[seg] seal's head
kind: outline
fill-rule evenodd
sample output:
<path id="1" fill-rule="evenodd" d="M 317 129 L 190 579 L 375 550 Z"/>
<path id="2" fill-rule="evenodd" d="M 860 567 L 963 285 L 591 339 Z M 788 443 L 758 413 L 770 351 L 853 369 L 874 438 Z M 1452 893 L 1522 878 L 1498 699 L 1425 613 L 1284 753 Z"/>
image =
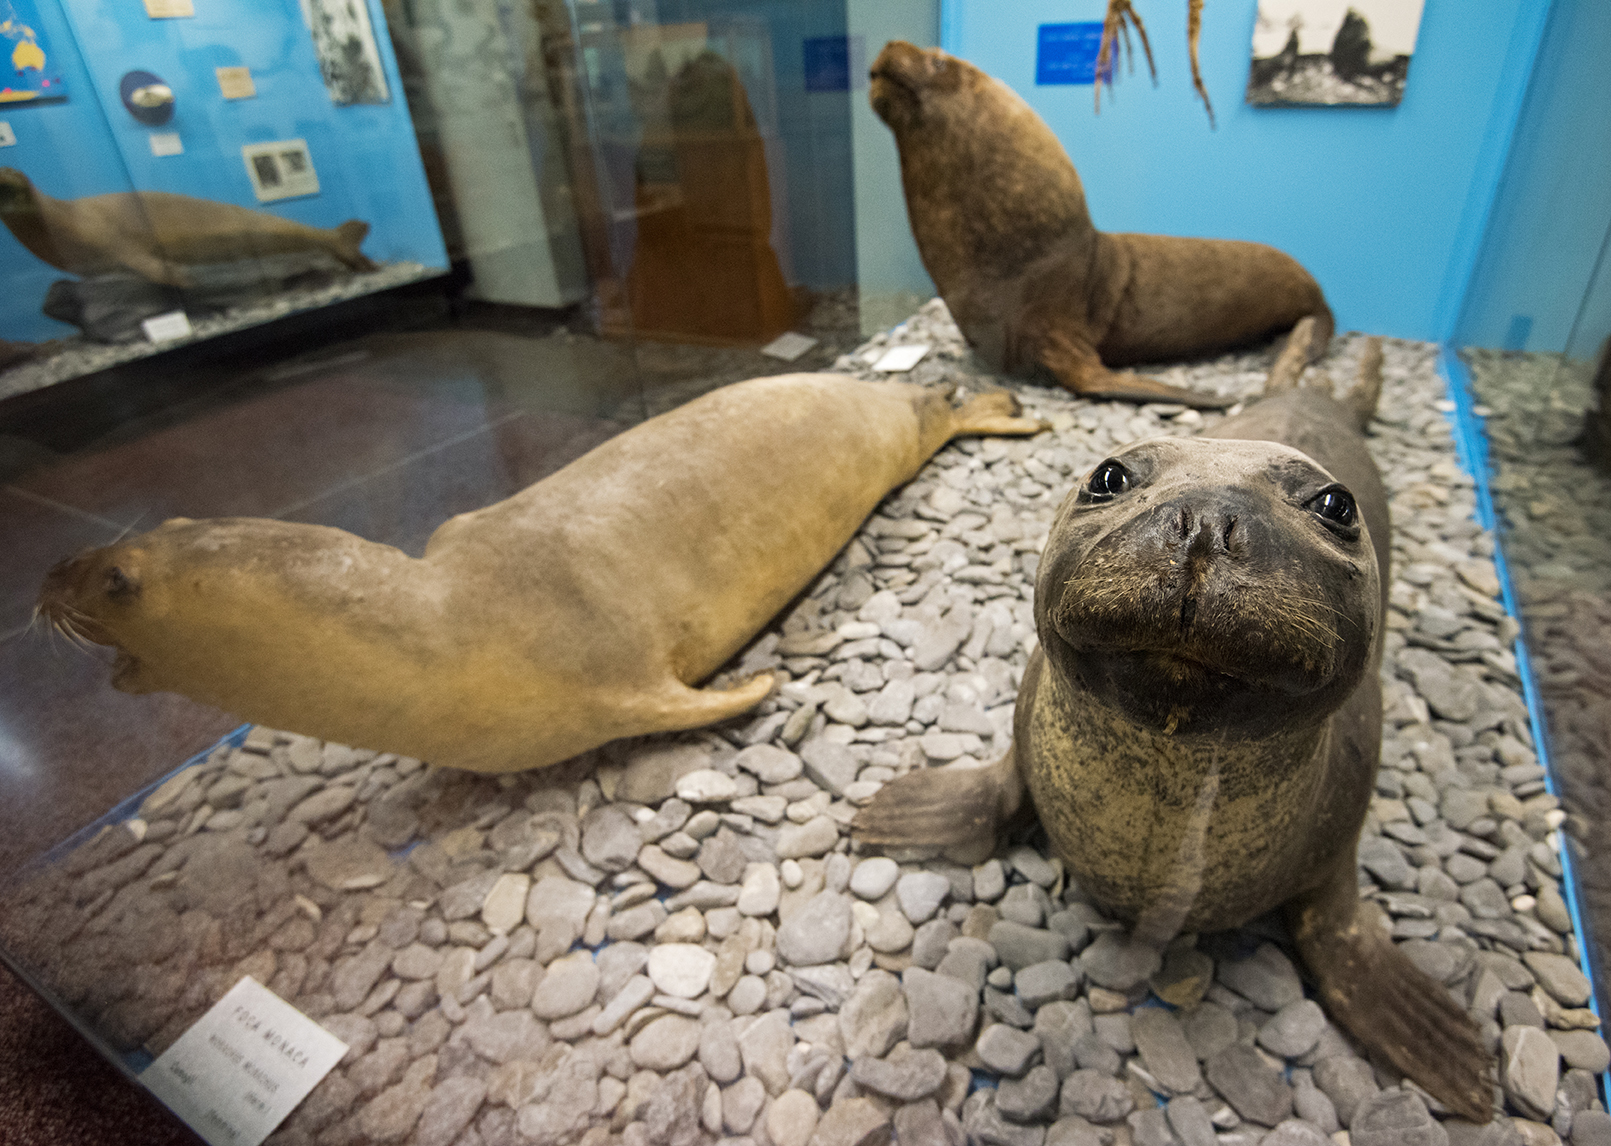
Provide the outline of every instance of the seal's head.
<path id="1" fill-rule="evenodd" d="M 334 641 L 355 598 L 384 591 L 386 565 L 410 562 L 403 553 L 327 527 L 252 518 L 193 520 L 176 517 L 147 533 L 61 561 L 48 572 L 37 603 L 40 614 L 69 636 L 116 649 L 112 685 L 124 692 L 179 691 L 213 701 L 239 677 L 294 666 L 305 669 L 310 653 L 305 635 L 314 632 Z"/>
<path id="2" fill-rule="evenodd" d="M 1100 703 L 1141 727 L 1172 734 L 1257 736 L 1279 729 L 1313 727 L 1339 709 L 1373 663 L 1381 606 L 1377 561 L 1367 529 L 1350 492 L 1306 455 L 1287 446 L 1257 441 L 1163 439 L 1139 443 L 1102 462 L 1070 493 L 1053 525 L 1036 581 L 1036 626 L 1049 664 Z"/>
<path id="3" fill-rule="evenodd" d="M 0 212 L 14 212 L 36 208 L 34 188 L 29 178 L 23 172 L 4 166 L 0 171 Z"/>
<path id="4" fill-rule="evenodd" d="M 1093 233 L 1077 171 L 1054 133 L 1015 91 L 970 63 L 938 49 L 923 49 L 903 41 L 892 41 L 881 51 L 870 69 L 870 104 L 896 135 L 910 220 L 927 268 L 943 294 L 980 274 L 1013 276 L 1058 243 L 1083 242 Z"/>

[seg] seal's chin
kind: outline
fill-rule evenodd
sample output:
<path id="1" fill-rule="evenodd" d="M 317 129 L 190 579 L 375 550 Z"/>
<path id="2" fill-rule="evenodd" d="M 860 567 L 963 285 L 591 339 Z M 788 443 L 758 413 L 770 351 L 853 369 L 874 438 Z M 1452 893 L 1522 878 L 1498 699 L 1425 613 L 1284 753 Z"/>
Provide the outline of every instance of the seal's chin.
<path id="1" fill-rule="evenodd" d="M 894 71 L 883 67 L 875 67 L 870 75 L 869 98 L 873 110 L 885 123 L 893 127 L 899 122 L 903 123 L 914 118 L 918 104 L 918 96 L 914 87 Z"/>
<path id="2" fill-rule="evenodd" d="M 1333 674 L 1314 675 L 1298 666 L 1235 663 L 1190 649 L 1075 649 L 1059 640 L 1045 650 L 1064 672 L 1080 682 L 1090 695 L 1141 727 L 1170 734 L 1218 733 L 1233 730 L 1246 734 L 1303 721 L 1306 713 L 1318 722 L 1331 712 L 1339 683 Z"/>

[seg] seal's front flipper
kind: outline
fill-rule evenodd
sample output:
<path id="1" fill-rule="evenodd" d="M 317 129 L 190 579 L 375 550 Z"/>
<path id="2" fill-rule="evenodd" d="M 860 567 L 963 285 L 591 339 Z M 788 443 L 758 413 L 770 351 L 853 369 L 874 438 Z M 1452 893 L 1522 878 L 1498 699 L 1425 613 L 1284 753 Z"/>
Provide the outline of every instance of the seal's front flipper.
<path id="1" fill-rule="evenodd" d="M 998 762 L 986 768 L 921 769 L 888 783 L 857 814 L 852 824 L 852 835 L 866 843 L 899 846 L 941 846 L 949 851 L 982 850 L 981 859 L 992 851 L 999 832 L 1022 804 L 1025 790 L 1011 749 Z"/>
<path id="2" fill-rule="evenodd" d="M 1199 409 L 1220 409 L 1233 404 L 1236 399 L 1179 388 L 1135 373 L 1114 371 L 1104 366 L 1093 348 L 1059 333 L 1046 335 L 1038 357 L 1039 364 L 1062 386 L 1081 397 L 1142 402 L 1166 402 L 1183 404 Z"/>
<path id="3" fill-rule="evenodd" d="M 1416 967 L 1390 940 L 1375 906 L 1357 900 L 1352 850 L 1343 875 L 1289 905 L 1290 923 L 1303 959 L 1316 978 L 1323 1001 L 1331 1016 L 1368 1048 L 1379 1052 L 1396 1068 L 1461 1117 L 1480 1124 L 1492 1119 L 1493 1063 L 1473 1023 L 1442 986 Z"/>
<path id="4" fill-rule="evenodd" d="M 1050 427 L 1037 419 L 1021 416 L 1022 408 L 1017 398 L 1009 391 L 997 390 L 976 395 L 954 410 L 952 436 L 971 435 L 1025 435 L 1037 433 Z"/>

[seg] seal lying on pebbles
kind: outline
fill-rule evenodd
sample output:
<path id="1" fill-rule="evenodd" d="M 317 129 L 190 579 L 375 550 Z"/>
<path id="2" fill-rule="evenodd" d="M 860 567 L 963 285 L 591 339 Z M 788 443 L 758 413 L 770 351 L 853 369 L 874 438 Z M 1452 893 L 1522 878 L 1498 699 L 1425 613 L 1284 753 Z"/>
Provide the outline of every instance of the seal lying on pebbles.
<path id="1" fill-rule="evenodd" d="M 1294 343 L 1273 377 L 1283 385 L 1324 352 L 1334 324 L 1319 285 L 1294 259 L 1260 243 L 1100 232 L 1091 224 L 1079 175 L 1052 131 L 1015 92 L 962 59 L 895 40 L 882 51 L 871 68 L 870 102 L 896 135 L 909 217 L 922 259 L 959 327 L 992 370 L 1046 374 L 1082 397 L 1182 402 L 1203 408 L 1230 404 L 1216 396 L 1194 393 L 1112 367 L 1205 355 L 1266 337 L 1314 315 L 1310 337 Z"/>
<path id="2" fill-rule="evenodd" d="M 126 271 L 152 282 L 183 288 L 193 285 L 188 265 L 226 263 L 249 258 L 308 251 L 324 251 L 352 270 L 371 271 L 377 268 L 359 249 L 370 228 L 367 223 L 353 219 L 329 229 L 312 227 L 278 216 L 226 203 L 163 192 L 121 192 L 67 200 L 54 198 L 36 189 L 24 172 L 0 167 L 0 218 L 22 245 L 41 260 L 64 271 L 85 277 Z"/>
<path id="3" fill-rule="evenodd" d="M 1385 493 L 1361 435 L 1380 389 L 1378 348 L 1375 373 L 1346 406 L 1313 389 L 1284 389 L 1197 439 L 1155 439 L 1129 447 L 1097 465 L 1057 512 L 1037 573 L 1034 612 L 1040 642 L 1019 687 L 1012 751 L 989 769 L 917 771 L 887 786 L 856 818 L 855 834 L 871 843 L 987 845 L 1028 796 L 1058 853 L 1098 908 L 1132 923 L 1137 938 L 1161 947 L 1180 932 L 1229 929 L 1281 905 L 1326 1006 L 1343 1026 L 1463 1117 L 1485 1122 L 1491 1114 L 1490 1062 L 1475 1029 L 1443 990 L 1394 947 L 1374 907 L 1358 900 L 1356 848 L 1379 762 L 1382 715 L 1380 679 L 1390 529 Z"/>
<path id="4" fill-rule="evenodd" d="M 511 771 L 548 765 L 615 738 L 701 726 L 741 713 L 765 698 L 773 682 L 767 674 L 729 691 L 693 689 L 742 647 L 824 567 L 889 490 L 910 480 L 931 455 L 957 434 L 1033 434 L 1041 428 L 1005 391 L 979 395 L 955 410 L 943 392 L 900 383 L 864 383 L 840 376 L 800 374 L 758 379 L 727 386 L 609 440 L 560 471 L 505 501 L 449 520 L 431 536 L 421 560 L 334 528 L 261 519 L 173 520 L 141 536 L 64 561 L 50 571 L 39 599 L 42 613 L 69 633 L 119 649 L 112 683 L 123 692 L 175 691 L 262 723 L 475 771 Z"/>

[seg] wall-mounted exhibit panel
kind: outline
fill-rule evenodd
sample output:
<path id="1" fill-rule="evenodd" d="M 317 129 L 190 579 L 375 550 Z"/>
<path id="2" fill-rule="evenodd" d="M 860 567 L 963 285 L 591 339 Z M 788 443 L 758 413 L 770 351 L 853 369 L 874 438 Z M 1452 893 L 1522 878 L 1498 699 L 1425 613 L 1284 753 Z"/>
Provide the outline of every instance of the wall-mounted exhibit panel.
<path id="1" fill-rule="evenodd" d="M 343 5 L 219 1 L 185 14 L 148 15 L 144 7 L 87 0 L 38 0 L 22 40 L 49 54 L 42 68 L 15 64 L 23 76 L 60 74 L 57 96 L 3 107 L 14 143 L 5 149 L 0 270 L 8 289 L 0 326 L 15 366 L 0 379 L 0 392 L 19 392 L 176 344 L 440 273 L 447 263 L 381 12 Z"/>

